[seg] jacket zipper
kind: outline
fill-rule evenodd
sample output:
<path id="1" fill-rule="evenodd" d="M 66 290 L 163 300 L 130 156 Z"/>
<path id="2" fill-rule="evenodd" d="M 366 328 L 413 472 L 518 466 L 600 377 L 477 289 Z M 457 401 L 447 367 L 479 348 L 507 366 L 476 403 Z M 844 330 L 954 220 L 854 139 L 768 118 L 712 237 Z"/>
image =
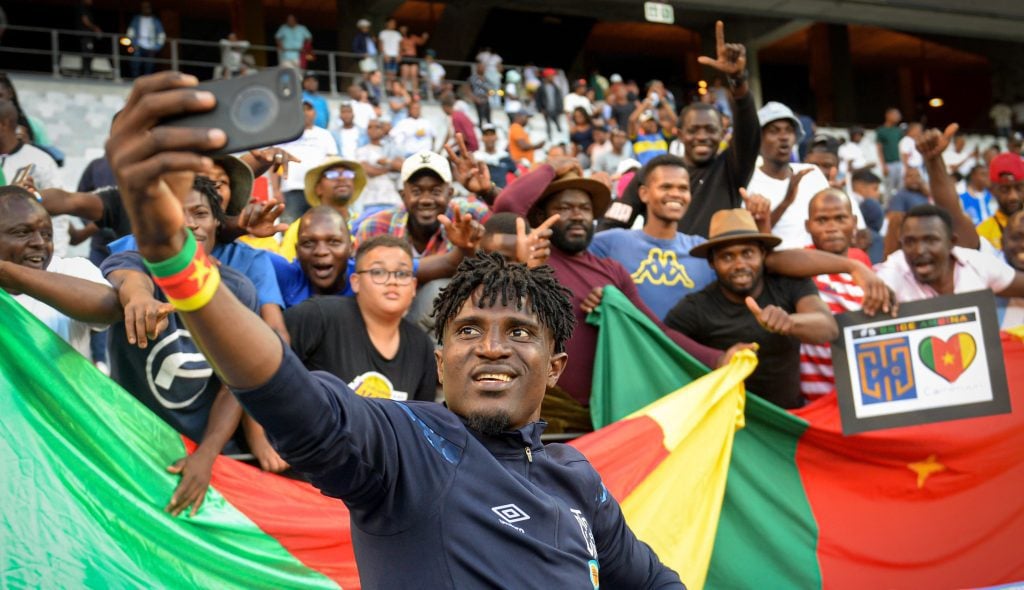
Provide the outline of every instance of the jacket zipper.
<path id="1" fill-rule="evenodd" d="M 533 460 L 531 447 L 527 446 L 526 448 L 525 446 L 525 454 L 528 461 L 531 464 Z"/>

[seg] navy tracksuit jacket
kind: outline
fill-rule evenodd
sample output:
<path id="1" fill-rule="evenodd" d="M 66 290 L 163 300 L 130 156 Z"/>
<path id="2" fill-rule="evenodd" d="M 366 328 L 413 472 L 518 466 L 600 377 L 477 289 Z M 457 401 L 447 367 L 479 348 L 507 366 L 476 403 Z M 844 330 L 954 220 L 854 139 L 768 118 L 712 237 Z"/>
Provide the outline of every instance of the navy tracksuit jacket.
<path id="1" fill-rule="evenodd" d="M 683 588 L 676 573 L 662 564 L 650 548 L 635 537 L 623 519 L 618 503 L 608 494 L 599 476 L 582 454 L 568 445 L 540 443 L 544 423 L 533 423 L 520 430 L 491 437 L 468 428 L 459 417 L 440 404 L 369 399 L 354 394 L 342 381 L 324 372 L 309 373 L 286 346 L 282 366 L 270 381 L 259 389 L 235 391 L 246 410 L 263 426 L 283 458 L 306 475 L 325 495 L 341 498 L 350 509 L 354 547 L 362 583 L 367 588 L 508 588 L 512 589 Z"/>

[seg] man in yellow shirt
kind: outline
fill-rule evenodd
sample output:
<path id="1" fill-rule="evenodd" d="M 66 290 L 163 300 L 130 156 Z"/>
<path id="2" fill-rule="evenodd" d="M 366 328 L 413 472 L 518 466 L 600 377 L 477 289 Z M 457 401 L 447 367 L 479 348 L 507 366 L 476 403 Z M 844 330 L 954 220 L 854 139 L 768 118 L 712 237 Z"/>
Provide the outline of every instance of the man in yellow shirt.
<path id="1" fill-rule="evenodd" d="M 358 199 L 366 185 L 367 180 L 365 172 L 359 163 L 332 156 L 307 172 L 305 176 L 305 197 L 311 208 L 324 205 L 334 208 L 349 222 L 349 209 Z M 291 261 L 295 258 L 298 238 L 299 220 L 295 220 L 286 230 L 279 245 L 274 238 L 255 238 L 248 236 L 244 240 L 252 246 L 272 251 Z"/>
<path id="2" fill-rule="evenodd" d="M 989 169 L 991 184 L 990 190 L 998 203 L 998 209 L 995 214 L 981 222 L 976 228 L 979 236 L 987 240 L 997 249 L 1002 249 L 1002 237 L 1009 218 L 1014 213 L 1022 208 L 1024 201 L 1024 161 L 1018 154 L 1007 152 L 997 156 L 990 162 Z"/>

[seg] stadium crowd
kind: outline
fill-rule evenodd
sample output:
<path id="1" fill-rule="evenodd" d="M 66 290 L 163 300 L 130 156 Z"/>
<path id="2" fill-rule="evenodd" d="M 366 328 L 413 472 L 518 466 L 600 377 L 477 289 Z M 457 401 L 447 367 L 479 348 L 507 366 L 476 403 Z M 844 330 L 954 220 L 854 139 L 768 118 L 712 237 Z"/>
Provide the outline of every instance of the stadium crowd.
<path id="1" fill-rule="evenodd" d="M 839 335 L 834 315 L 850 311 L 895 315 L 899 303 L 982 289 L 994 291 L 1003 328 L 1024 323 L 1024 164 L 1017 141 L 1007 151 L 968 145 L 956 126 L 929 130 L 890 108 L 875 133 L 876 145 L 864 143 L 865 129 L 849 128 L 848 138 L 815 133 L 789 106 L 771 100 L 758 106 L 749 90 L 744 46 L 727 42 L 719 22 L 717 55 L 700 60 L 717 78 L 695 101 L 680 101 L 657 79 L 641 85 L 616 74 L 569 81 L 561 72 L 543 66 L 504 70 L 496 51 L 483 49 L 467 82 L 453 86 L 427 46 L 429 35 L 414 35 L 391 19 L 376 35 L 360 20 L 353 50 L 369 58 L 383 57 L 383 72 L 369 59 L 336 113 L 331 113 L 314 74 L 303 79 L 305 131 L 291 143 L 215 158 L 209 171 L 191 181 L 181 214 L 199 249 L 219 266 L 223 284 L 285 342 L 307 369 L 329 372 L 363 397 L 439 402 L 438 347 L 445 329 L 433 312 L 435 300 L 465 261 L 489 252 L 534 269 L 546 265 L 569 294 L 576 327 L 564 344 L 569 366 L 545 392 L 541 412 L 550 432 L 587 432 L 597 328 L 585 321 L 609 285 L 618 289 L 673 341 L 710 368 L 721 366 L 738 350 L 755 349 L 760 361 L 747 389 L 788 410 L 835 393 L 829 343 Z M 171 467 L 183 480 L 166 508 L 173 513 L 200 508 L 216 455 L 250 453 L 264 470 L 282 472 L 289 467 L 264 432 L 227 389 L 176 311 L 137 247 L 126 206 L 116 179 L 130 176 L 103 157 L 91 163 L 77 187 L 61 187 L 43 128 L 20 103 L 7 76 L 0 79 L 0 153 L 0 286 L 127 390 L 200 447 Z M 309 37 L 292 18 L 277 34 L 282 62 L 296 62 Z M 423 95 L 437 96 L 446 123 L 440 128 L 423 115 Z M 68 243 L 92 237 L 90 260 L 63 256 Z M 270 199 L 252 200 L 254 181 L 269 179 Z M 547 138 L 529 131 L 534 119 L 545 122 Z M 69 215 L 89 221 L 84 231 L 69 227 Z M 565 124 L 569 142 L 556 143 Z"/>

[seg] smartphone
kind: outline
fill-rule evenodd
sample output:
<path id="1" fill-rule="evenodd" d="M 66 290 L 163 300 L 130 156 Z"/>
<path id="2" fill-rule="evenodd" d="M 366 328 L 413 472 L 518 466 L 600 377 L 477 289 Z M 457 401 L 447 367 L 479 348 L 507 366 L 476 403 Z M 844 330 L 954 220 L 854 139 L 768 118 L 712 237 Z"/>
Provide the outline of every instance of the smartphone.
<path id="1" fill-rule="evenodd" d="M 222 155 L 289 142 L 301 136 L 305 127 L 300 80 L 297 70 L 286 67 L 265 70 L 253 75 L 199 83 L 198 88 L 213 93 L 216 98 L 216 107 L 211 111 L 174 117 L 163 120 L 160 125 L 181 127 L 222 129 L 228 135 L 225 147 L 207 153 L 211 155 Z"/>
<path id="2" fill-rule="evenodd" d="M 17 185 L 22 183 L 25 179 L 31 175 L 34 169 L 34 164 L 31 163 L 17 170 L 13 180 L 12 185 Z"/>

